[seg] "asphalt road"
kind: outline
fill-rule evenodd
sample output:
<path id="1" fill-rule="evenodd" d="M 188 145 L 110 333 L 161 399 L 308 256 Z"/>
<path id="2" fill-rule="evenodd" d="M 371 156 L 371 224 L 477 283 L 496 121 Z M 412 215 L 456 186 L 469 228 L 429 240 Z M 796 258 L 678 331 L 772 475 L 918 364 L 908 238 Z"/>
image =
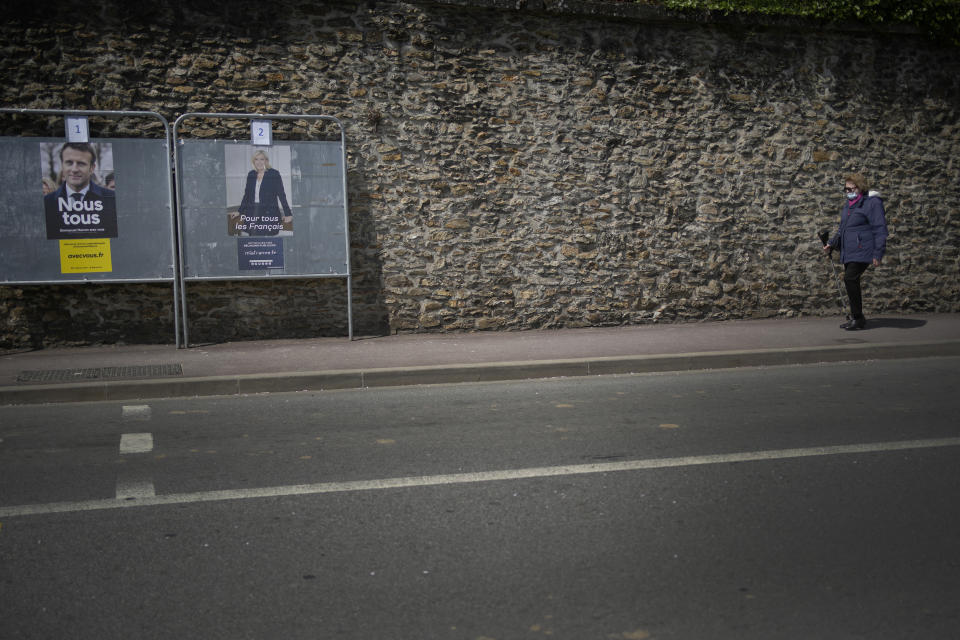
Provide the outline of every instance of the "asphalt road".
<path id="1" fill-rule="evenodd" d="M 0 408 L 0 638 L 558 638 L 585 639 L 960 638 L 960 491 L 959 358 L 913 360 L 354 391 Z"/>

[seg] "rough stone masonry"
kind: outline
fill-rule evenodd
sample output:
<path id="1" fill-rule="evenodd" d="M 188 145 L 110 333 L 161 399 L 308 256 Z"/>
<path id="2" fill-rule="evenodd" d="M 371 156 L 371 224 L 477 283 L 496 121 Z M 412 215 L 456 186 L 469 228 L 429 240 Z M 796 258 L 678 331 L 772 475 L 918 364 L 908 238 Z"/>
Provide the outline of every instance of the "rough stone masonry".
<path id="1" fill-rule="evenodd" d="M 333 114 L 347 124 L 355 328 L 360 333 L 573 327 L 838 313 L 834 286 L 819 250 L 815 232 L 836 225 L 844 172 L 863 171 L 885 197 L 891 236 L 885 265 L 866 274 L 866 312 L 960 312 L 960 50 L 936 45 L 917 33 L 795 21 L 751 22 L 680 17 L 641 5 L 564 1 L 449 0 L 432 2 L 324 1 L 95 3 L 60 1 L 13 10 L 2 32 L 2 103 L 4 107 L 153 110 L 172 120 L 189 111 Z M 172 342 L 173 306 L 169 285 L 0 286 L 1 348 L 92 342 Z M 187 289 L 193 341 L 345 335 L 345 296 L 342 280 L 192 283 Z M 3 119 L 3 135 L 62 135 L 62 121 L 52 118 L 38 124 Z M 198 126 L 190 135 L 209 137 L 235 134 Z M 120 123 L 111 135 L 156 135 L 156 131 L 125 131 Z"/>

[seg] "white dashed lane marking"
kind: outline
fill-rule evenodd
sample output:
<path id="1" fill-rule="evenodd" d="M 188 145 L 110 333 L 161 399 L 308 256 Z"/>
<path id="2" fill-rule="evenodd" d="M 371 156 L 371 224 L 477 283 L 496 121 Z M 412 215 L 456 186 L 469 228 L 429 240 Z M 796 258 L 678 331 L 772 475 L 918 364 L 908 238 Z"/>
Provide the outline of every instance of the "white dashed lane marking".
<path id="1" fill-rule="evenodd" d="M 151 498 L 156 495 L 154 485 L 151 479 L 137 473 L 135 469 L 128 469 L 117 479 L 116 490 L 116 500 L 131 500 L 147 498 Z M 146 432 L 121 434 L 119 452 L 121 456 L 148 453 L 153 450 L 154 446 L 152 433 Z M 149 421 L 151 417 L 151 409 L 149 405 L 124 405 L 122 409 L 122 417 L 125 422 L 134 421 Z"/>
<path id="2" fill-rule="evenodd" d="M 149 480 L 144 480 L 122 481 L 117 482 L 116 496 L 116 500 L 124 500 L 148 498 L 155 497 L 156 493 L 153 483 Z"/>
<path id="3" fill-rule="evenodd" d="M 153 437 L 151 433 L 126 433 L 121 435 L 120 446 L 120 455 L 143 453 L 147 453 L 153 450 Z"/>
<path id="4" fill-rule="evenodd" d="M 151 417 L 151 409 L 149 405 L 126 405 L 122 407 L 122 417 L 124 421 L 149 421 Z"/>

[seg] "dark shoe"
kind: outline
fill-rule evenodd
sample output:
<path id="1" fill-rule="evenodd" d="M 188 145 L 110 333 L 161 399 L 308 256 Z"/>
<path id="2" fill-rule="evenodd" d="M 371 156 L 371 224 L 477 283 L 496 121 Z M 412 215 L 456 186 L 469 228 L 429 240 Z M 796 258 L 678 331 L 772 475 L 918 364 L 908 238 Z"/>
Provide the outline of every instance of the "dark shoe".
<path id="1" fill-rule="evenodd" d="M 841 325 L 841 328 L 848 331 L 861 330 L 865 329 L 866 323 L 865 318 L 861 318 L 857 319 L 852 319 L 845 323 Z"/>

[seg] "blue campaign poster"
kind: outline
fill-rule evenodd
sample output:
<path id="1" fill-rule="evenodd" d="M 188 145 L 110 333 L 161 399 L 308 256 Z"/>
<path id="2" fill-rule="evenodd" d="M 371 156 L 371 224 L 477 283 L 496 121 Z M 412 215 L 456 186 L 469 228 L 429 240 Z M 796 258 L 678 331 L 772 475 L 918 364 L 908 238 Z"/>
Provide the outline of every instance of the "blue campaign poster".
<path id="1" fill-rule="evenodd" d="M 284 269 L 283 238 L 237 238 L 238 248 L 238 264 L 240 270 Z"/>

